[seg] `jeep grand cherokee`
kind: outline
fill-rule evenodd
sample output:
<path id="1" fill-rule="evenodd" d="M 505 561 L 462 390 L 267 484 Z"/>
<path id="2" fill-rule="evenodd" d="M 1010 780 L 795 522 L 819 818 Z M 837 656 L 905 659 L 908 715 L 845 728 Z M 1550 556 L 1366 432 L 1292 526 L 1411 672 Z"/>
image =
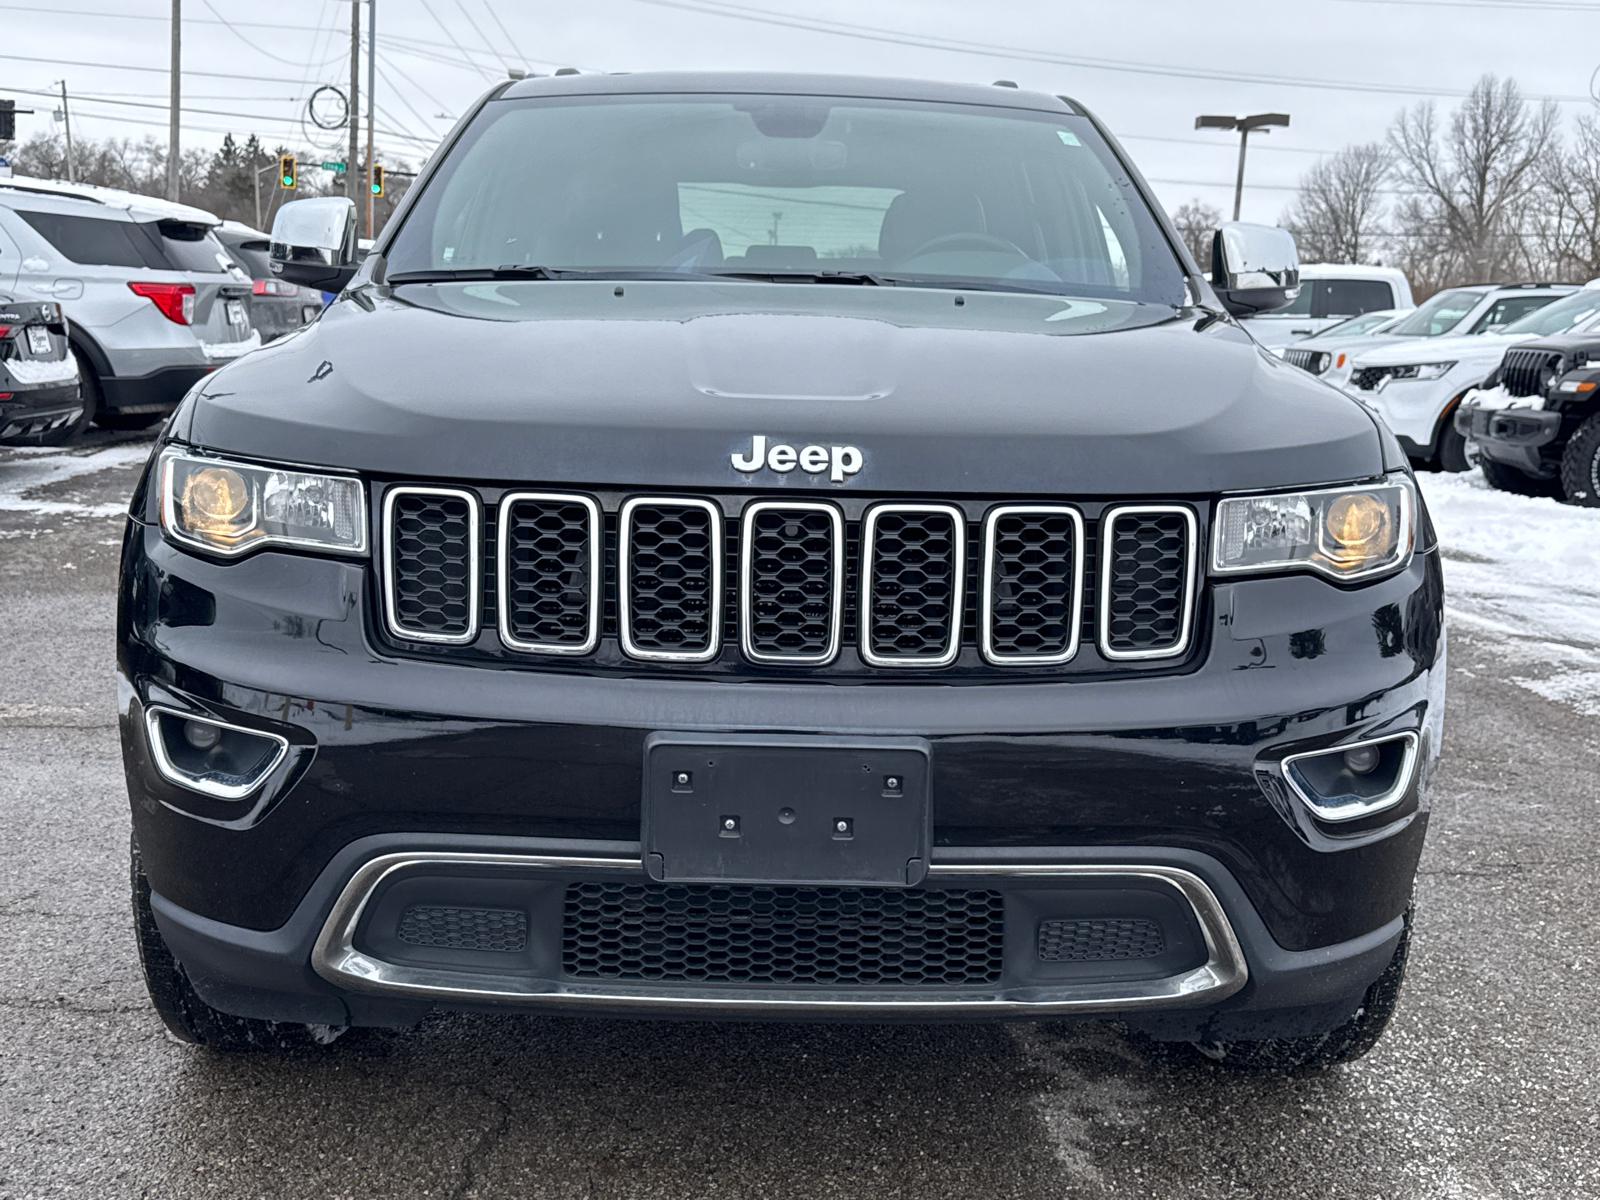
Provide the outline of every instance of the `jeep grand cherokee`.
<path id="1" fill-rule="evenodd" d="M 432 1009 L 885 1020 L 1103 1015 L 1238 1064 L 1342 1062 L 1374 1044 L 1398 995 L 1444 689 L 1440 567 L 1429 525 L 1399 445 L 1359 404 L 1259 349 L 1233 319 L 1295 296 L 1294 244 L 1279 230 L 1230 224 L 1218 236 L 1208 283 L 1114 140 L 1076 101 L 1010 89 L 758 74 L 532 78 L 500 85 L 463 118 L 358 270 L 349 202 L 311 199 L 282 209 L 272 252 L 284 279 L 343 292 L 319 322 L 205 379 L 177 411 L 133 501 L 122 563 L 119 663 L 139 942 L 153 1003 L 177 1037 L 221 1048 L 329 1039 L 351 1025 L 410 1025 Z"/>

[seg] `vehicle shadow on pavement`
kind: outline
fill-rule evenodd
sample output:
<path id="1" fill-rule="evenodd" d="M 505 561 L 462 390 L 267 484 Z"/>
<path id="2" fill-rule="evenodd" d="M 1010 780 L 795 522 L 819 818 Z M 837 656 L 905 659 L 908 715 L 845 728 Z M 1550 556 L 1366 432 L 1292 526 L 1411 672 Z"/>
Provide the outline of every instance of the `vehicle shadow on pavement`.
<path id="1" fill-rule="evenodd" d="M 1003 1026 L 737 1025 L 448 1015 L 406 1032 L 358 1030 L 324 1054 L 226 1057 L 193 1050 L 170 1096 L 172 1144 L 164 1148 L 170 1194 L 249 1196 L 831 1197 L 894 1196 L 1046 1197 L 1184 1194 L 1193 1197 L 1260 1195 L 1395 1195 L 1394 1155 L 1405 1152 L 1404 1131 L 1372 1129 L 1370 1104 L 1349 1101 L 1368 1086 L 1357 1067 L 1308 1076 L 1242 1075 L 1217 1069 L 1188 1050 L 1129 1038 L 1096 1021 Z M 1327 1122 L 1336 1112 L 1359 1125 L 1363 1154 L 1332 1153 Z"/>

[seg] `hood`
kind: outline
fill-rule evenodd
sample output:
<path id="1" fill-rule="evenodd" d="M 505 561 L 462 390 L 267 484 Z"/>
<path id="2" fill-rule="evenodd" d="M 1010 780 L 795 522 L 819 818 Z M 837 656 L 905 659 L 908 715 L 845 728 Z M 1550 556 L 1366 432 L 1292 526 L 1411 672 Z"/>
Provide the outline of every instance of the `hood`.
<path id="1" fill-rule="evenodd" d="M 1289 343 L 1283 348 L 1306 349 L 1337 352 L 1341 350 L 1357 353 L 1402 341 L 1412 341 L 1417 340 L 1381 334 L 1334 335 L 1312 337 Z"/>
<path id="2" fill-rule="evenodd" d="M 1481 360 L 1491 365 L 1498 362 L 1509 346 L 1530 340 L 1536 335 L 1508 335 L 1497 333 L 1394 340 L 1388 345 L 1356 353 L 1356 369 L 1373 366 L 1394 366 L 1445 361 Z"/>
<path id="3" fill-rule="evenodd" d="M 695 488 L 738 487 L 1101 495 L 1198 494 L 1370 477 L 1384 469 L 1377 427 L 1359 404 L 1264 352 L 1231 322 L 1153 307 L 1009 293 L 755 283 L 554 281 L 427 285 L 348 292 L 313 325 L 209 376 L 176 416 L 175 437 L 221 452 L 409 478 Z M 734 468 L 756 437 L 791 448 L 802 463 L 856 449 L 861 467 L 832 483 L 833 470 Z"/>

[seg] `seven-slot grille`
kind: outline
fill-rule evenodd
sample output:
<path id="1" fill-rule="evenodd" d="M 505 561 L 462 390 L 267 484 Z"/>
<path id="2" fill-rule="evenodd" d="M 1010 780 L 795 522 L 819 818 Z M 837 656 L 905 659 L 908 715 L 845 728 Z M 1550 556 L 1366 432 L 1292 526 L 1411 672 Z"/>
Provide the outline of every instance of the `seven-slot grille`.
<path id="1" fill-rule="evenodd" d="M 1555 351 L 1524 349 L 1512 349 L 1507 352 L 1500 370 L 1501 385 L 1509 395 L 1520 397 L 1539 395 L 1560 372 L 1561 354 Z"/>
<path id="2" fill-rule="evenodd" d="M 1320 375 L 1327 370 L 1331 357 L 1327 352 L 1305 349 L 1288 348 L 1283 351 L 1283 359 L 1290 364 L 1315 375 Z"/>
<path id="3" fill-rule="evenodd" d="M 488 515 L 493 562 L 483 583 L 480 499 L 471 490 L 396 486 L 384 494 L 384 607 L 388 631 L 401 641 L 461 645 L 477 640 L 482 588 L 490 598 L 487 620 L 505 651 L 533 655 L 600 655 L 603 663 L 637 660 L 731 665 L 730 642 L 749 663 L 825 667 L 851 646 L 866 667 L 893 670 L 987 663 L 1001 668 L 1068 663 L 1079 653 L 1080 630 L 1093 629 L 1098 652 L 1107 660 L 1176 659 L 1191 645 L 1199 552 L 1196 512 L 1178 504 L 1110 506 L 1090 523 L 1076 504 L 856 503 L 857 519 L 826 501 L 655 496 L 617 497 L 614 518 L 588 495 L 508 491 Z M 480 642 L 473 652 L 495 653 L 492 640 Z"/>

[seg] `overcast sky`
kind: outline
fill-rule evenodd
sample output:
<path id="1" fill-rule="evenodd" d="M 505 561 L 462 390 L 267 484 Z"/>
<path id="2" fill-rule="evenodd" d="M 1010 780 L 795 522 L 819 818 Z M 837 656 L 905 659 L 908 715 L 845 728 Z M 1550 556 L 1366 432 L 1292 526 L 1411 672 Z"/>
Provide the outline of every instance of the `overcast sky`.
<path id="1" fill-rule="evenodd" d="M 1580 0 L 1219 0 L 1207 6 L 1184 0 L 710 0 L 378 0 L 379 161 L 420 160 L 451 119 L 512 65 L 532 70 L 775 69 L 907 76 L 986 83 L 1003 77 L 1031 89 L 1072 95 L 1098 113 L 1122 139 L 1169 208 L 1195 197 L 1230 211 L 1238 135 L 1193 130 L 1197 113 L 1289 112 L 1292 126 L 1252 140 L 1243 217 L 1275 223 L 1316 157 L 1350 143 L 1382 139 L 1397 110 L 1431 96 L 1445 110 L 1485 71 L 1515 78 L 1528 94 L 1558 98 L 1566 123 L 1594 106 L 1587 94 L 1600 58 L 1600 1 Z M 334 148 L 342 135 L 305 132 L 301 116 L 317 85 L 348 83 L 350 0 L 184 0 L 185 144 L 215 147 L 224 132 L 259 133 L 269 145 Z M 73 98 L 73 132 L 98 137 L 166 137 L 168 0 L 0 0 L 0 95 L 41 111 L 18 119 L 19 139 L 53 128 L 50 99 L 26 94 L 66 80 Z"/>

